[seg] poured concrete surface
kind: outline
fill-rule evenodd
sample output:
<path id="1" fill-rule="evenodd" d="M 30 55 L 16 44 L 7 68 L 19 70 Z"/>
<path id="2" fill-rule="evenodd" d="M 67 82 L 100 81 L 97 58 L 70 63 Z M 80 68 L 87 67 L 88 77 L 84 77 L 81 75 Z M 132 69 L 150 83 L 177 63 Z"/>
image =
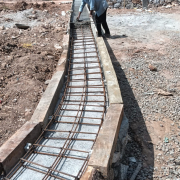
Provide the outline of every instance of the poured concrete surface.
<path id="1" fill-rule="evenodd" d="M 70 137 L 81 139 L 82 140 L 67 140 L 71 143 L 66 147 L 69 149 L 81 150 L 87 152 L 79 152 L 70 150 L 66 150 L 63 154 L 63 158 L 57 163 L 55 169 L 62 172 L 62 173 L 54 171 L 51 173 L 54 175 L 66 179 L 75 179 L 75 177 L 80 177 L 79 171 L 84 165 L 85 159 L 89 157 L 94 143 L 93 140 L 97 139 L 96 138 L 96 134 L 87 134 L 81 133 L 82 132 L 98 133 L 101 123 L 101 121 L 104 116 L 104 108 L 105 103 L 104 90 L 102 82 L 101 70 L 99 64 L 94 41 L 89 42 L 92 36 L 90 29 L 86 28 L 82 30 L 83 34 L 87 33 L 86 34 L 84 40 L 77 40 L 83 37 L 78 37 L 79 35 L 75 35 L 74 45 L 70 48 L 74 49 L 72 56 L 70 58 L 70 68 L 68 88 L 66 92 L 66 97 L 64 101 L 60 111 L 58 112 L 59 116 L 55 119 L 59 123 L 54 123 L 47 129 L 62 131 L 69 131 L 71 130 L 80 132 L 75 134 Z M 28 161 L 32 161 L 31 163 L 25 162 L 24 165 L 42 172 L 37 172 L 33 170 L 22 167 L 17 172 L 12 179 L 29 179 L 36 180 L 43 179 L 47 170 L 56 161 L 56 156 L 51 156 L 42 154 L 38 154 L 32 153 L 28 159 Z M 65 141 L 69 134 L 68 132 L 46 132 L 43 138 L 39 144 L 44 145 L 39 147 L 34 150 L 43 153 L 50 153 L 57 156 L 60 152 L 60 148 L 66 145 Z M 77 126 L 73 126 L 73 122 L 78 120 L 82 123 L 92 123 L 88 125 L 86 124 L 78 124 Z M 82 158 L 78 159 L 66 158 L 67 154 L 69 157 Z M 58 148 L 50 148 L 45 146 L 60 147 Z M 51 139 L 47 139 L 44 137 L 50 137 Z M 80 31 L 78 29 L 78 34 L 81 32 L 81 28 Z M 62 98 L 63 89 L 60 97 Z M 53 139 L 58 137 L 62 139 Z M 72 175 L 70 176 L 66 175 L 65 173 Z M 49 177 L 50 179 L 54 179 L 54 177 Z M 84 47 L 86 49 L 79 49 Z M 76 30 L 74 33 L 76 34 Z M 94 125 L 90 125 L 93 123 Z"/>

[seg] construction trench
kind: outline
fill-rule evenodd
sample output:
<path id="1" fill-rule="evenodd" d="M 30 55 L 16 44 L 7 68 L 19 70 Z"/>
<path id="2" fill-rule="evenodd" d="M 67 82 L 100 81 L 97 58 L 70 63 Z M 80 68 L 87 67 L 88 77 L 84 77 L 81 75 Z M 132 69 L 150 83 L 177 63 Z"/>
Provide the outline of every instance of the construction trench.
<path id="1" fill-rule="evenodd" d="M 85 7 L 81 16 L 82 22 L 76 22 L 76 19 L 81 1 L 74 0 L 72 7 L 72 11 L 69 32 L 69 41 L 67 57 L 67 62 L 64 66 L 65 71 L 64 82 L 61 89 L 58 93 L 59 98 L 56 102 L 55 110 L 48 118 L 48 122 L 43 124 L 44 128 L 36 140 L 33 144 L 26 142 L 26 148 L 27 152 L 24 156 L 19 158 L 15 166 L 10 170 L 6 171 L 7 175 L 4 179 L 34 180 L 45 179 L 89 179 L 90 175 L 87 177 L 86 176 L 90 167 L 91 174 L 94 168 L 100 171 L 103 175 L 108 176 L 113 154 L 119 131 L 123 112 L 123 108 L 120 91 L 117 86 L 117 79 L 108 80 L 107 78 L 116 77 L 114 71 L 108 70 L 108 68 L 114 68 L 102 61 L 107 58 L 107 54 L 99 51 L 103 51 L 98 48 L 105 46 L 101 44 L 97 45 L 96 35 L 94 22 L 90 19 L 87 7 Z M 110 112 L 107 118 L 108 120 L 104 123 L 108 107 Z M 103 163 L 102 168 L 97 163 Z M 103 158 L 102 161 L 95 157 Z M 103 41 L 102 37 L 99 42 Z M 111 103 L 113 108 L 110 109 Z M 120 107 L 116 107 L 119 103 Z M 104 160 L 103 156 L 107 157 Z"/>

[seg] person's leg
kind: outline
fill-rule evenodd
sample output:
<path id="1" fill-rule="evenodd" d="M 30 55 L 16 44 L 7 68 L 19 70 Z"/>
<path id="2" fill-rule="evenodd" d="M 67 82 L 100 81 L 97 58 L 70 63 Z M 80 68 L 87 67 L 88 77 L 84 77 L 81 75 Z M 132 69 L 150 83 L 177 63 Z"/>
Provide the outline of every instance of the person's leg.
<path id="1" fill-rule="evenodd" d="M 98 32 L 98 36 L 101 36 L 102 35 L 101 28 L 101 21 L 100 17 L 97 16 L 97 13 L 96 16 L 96 23 Z"/>
<path id="2" fill-rule="evenodd" d="M 101 15 L 102 17 L 101 16 L 102 21 L 102 25 L 104 29 L 106 34 L 110 35 L 110 33 L 106 20 L 106 16 L 107 8 L 106 11 Z"/>

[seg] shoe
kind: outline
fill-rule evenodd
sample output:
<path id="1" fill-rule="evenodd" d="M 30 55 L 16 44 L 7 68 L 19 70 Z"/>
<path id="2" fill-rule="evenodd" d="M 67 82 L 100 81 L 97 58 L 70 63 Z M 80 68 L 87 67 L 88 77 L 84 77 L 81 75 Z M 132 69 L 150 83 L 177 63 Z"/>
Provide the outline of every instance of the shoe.
<path id="1" fill-rule="evenodd" d="M 112 36 L 110 34 L 106 33 L 104 34 L 106 38 L 110 38 Z"/>
<path id="2" fill-rule="evenodd" d="M 97 37 L 102 37 L 102 33 L 101 35 L 97 35 Z"/>

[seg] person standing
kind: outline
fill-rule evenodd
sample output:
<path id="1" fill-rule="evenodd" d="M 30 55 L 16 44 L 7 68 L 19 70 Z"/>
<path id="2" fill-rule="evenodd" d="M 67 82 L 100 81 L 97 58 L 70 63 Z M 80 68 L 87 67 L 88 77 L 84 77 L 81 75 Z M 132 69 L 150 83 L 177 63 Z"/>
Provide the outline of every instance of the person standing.
<path id="1" fill-rule="evenodd" d="M 106 37 L 110 37 L 110 33 L 106 20 L 106 14 L 108 6 L 107 2 L 105 1 L 107 0 L 82 0 L 79 10 L 79 16 L 78 14 L 77 19 L 78 21 L 80 17 L 82 12 L 85 5 L 88 4 L 90 8 L 90 15 L 92 18 L 92 14 L 94 10 L 96 13 L 95 17 L 96 19 L 97 28 L 98 32 L 98 37 L 101 37 L 102 36 L 101 27 L 101 23 L 105 31 L 105 35 Z"/>

